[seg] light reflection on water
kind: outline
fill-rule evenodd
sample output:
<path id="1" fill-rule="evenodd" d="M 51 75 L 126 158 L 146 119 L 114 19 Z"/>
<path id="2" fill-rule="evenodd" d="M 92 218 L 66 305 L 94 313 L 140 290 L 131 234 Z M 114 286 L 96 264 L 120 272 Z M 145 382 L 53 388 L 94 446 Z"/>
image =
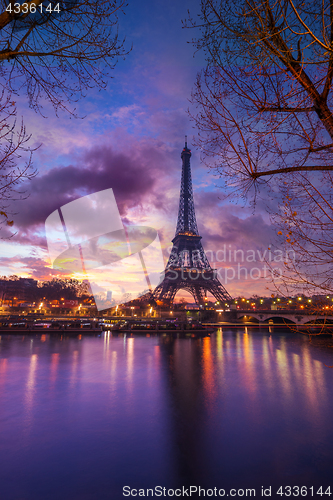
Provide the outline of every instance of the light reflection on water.
<path id="1" fill-rule="evenodd" d="M 174 338 L 166 336 L 136 337 L 113 336 L 109 331 L 99 337 L 66 338 L 54 335 L 16 336 L 2 336 L 0 347 L 0 498 L 5 500 L 30 499 L 73 500 L 122 498 L 122 486 L 149 488 L 158 484 L 171 488 L 189 484 L 220 488 L 288 485 L 329 486 L 333 461 L 333 370 L 323 364 L 333 365 L 331 350 L 308 345 L 307 338 L 284 331 L 247 329 L 219 330 L 214 335 L 202 338 Z"/>

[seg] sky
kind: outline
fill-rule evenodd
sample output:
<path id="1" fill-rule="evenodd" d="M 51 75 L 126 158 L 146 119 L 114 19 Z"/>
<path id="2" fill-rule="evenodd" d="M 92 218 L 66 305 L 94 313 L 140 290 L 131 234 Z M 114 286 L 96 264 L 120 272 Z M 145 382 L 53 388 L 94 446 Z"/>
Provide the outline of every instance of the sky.
<path id="1" fill-rule="evenodd" d="M 159 0 L 137 0 L 128 3 L 125 15 L 120 17 L 120 34 L 126 36 L 126 45 L 133 48 L 128 56 L 119 62 L 105 91 L 88 90 L 86 96 L 75 105 L 79 119 L 62 112 L 57 118 L 50 104 L 45 103 L 42 116 L 29 108 L 23 95 L 18 98 L 18 113 L 23 117 L 28 133 L 32 135 L 31 144 L 38 147 L 33 156 L 34 167 L 38 170 L 37 176 L 24 185 L 28 198 L 12 205 L 14 225 L 11 229 L 3 227 L 0 254 L 0 274 L 30 277 L 40 280 L 59 276 L 59 270 L 53 269 L 49 258 L 45 233 L 45 222 L 48 216 L 62 206 L 85 195 L 112 187 L 122 220 L 127 224 L 150 224 L 159 234 L 166 264 L 177 222 L 181 169 L 181 153 L 186 133 L 192 153 L 191 161 L 195 209 L 203 245 L 213 267 L 221 268 L 220 279 L 232 296 L 269 295 L 272 288 L 269 271 L 264 269 L 266 259 L 277 263 L 283 259 L 280 254 L 274 254 L 271 246 L 276 234 L 267 214 L 264 199 L 259 201 L 255 210 L 230 198 L 225 199 L 221 182 L 202 163 L 199 151 L 193 145 L 196 131 L 188 113 L 190 97 L 197 73 L 205 66 L 203 53 L 194 54 L 194 48 L 190 42 L 194 34 L 192 30 L 182 28 L 182 19 L 186 19 L 188 8 L 194 17 L 199 10 L 199 0 L 191 0 L 163 2 Z"/>

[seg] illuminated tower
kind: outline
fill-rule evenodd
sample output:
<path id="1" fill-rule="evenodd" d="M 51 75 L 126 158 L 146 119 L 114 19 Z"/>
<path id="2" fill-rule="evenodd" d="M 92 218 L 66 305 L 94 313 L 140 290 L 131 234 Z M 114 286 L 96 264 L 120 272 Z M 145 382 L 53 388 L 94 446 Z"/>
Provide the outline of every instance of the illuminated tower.
<path id="1" fill-rule="evenodd" d="M 197 225 L 194 206 L 190 163 L 191 151 L 187 146 L 187 141 L 185 138 L 185 146 L 181 153 L 182 163 L 182 172 L 178 218 L 175 236 L 172 241 L 173 245 L 172 251 L 165 270 L 165 276 L 163 280 L 156 288 L 153 293 L 153 297 L 155 301 L 161 301 L 168 304 L 172 303 L 177 292 L 182 289 L 191 293 L 197 304 L 203 304 L 209 291 L 217 300 L 223 302 L 231 300 L 231 297 L 220 282 L 217 276 L 216 270 L 212 269 L 203 248 Z"/>

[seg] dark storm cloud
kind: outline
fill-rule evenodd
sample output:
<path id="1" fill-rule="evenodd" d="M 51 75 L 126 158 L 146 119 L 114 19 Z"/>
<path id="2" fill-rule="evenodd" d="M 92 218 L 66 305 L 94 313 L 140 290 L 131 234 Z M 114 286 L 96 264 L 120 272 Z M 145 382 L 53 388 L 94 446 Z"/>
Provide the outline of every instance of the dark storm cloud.
<path id="1" fill-rule="evenodd" d="M 16 207 L 20 212 L 14 217 L 15 227 L 26 232 L 44 223 L 47 217 L 55 210 L 65 204 L 84 195 L 94 193 L 109 188 L 113 189 L 121 215 L 125 213 L 127 208 L 140 205 L 144 198 L 152 193 L 155 182 L 155 173 L 149 155 L 138 155 L 134 158 L 123 154 L 116 153 L 109 147 L 96 147 L 85 152 L 74 165 L 55 168 L 45 174 L 36 176 L 25 188 L 30 194 L 29 198 Z"/>
<path id="2" fill-rule="evenodd" d="M 267 225 L 261 215 L 251 215 L 243 219 L 229 213 L 229 211 L 224 209 L 220 217 L 218 227 L 220 232 L 213 232 L 209 229 L 206 228 L 203 232 L 206 241 L 211 243 L 222 244 L 243 245 L 245 243 L 254 247 L 268 246 L 271 242 L 273 236 L 275 236 L 271 226 Z"/>
<path id="3" fill-rule="evenodd" d="M 254 214 L 244 208 L 226 203 L 221 203 L 219 196 L 219 192 L 202 192 L 195 194 L 196 213 L 198 214 L 198 221 L 199 231 L 203 238 L 206 248 L 216 249 L 225 244 L 229 244 L 235 247 L 252 248 L 266 248 L 274 241 L 276 234 L 274 229 L 265 219 L 268 213 L 257 209 Z"/>

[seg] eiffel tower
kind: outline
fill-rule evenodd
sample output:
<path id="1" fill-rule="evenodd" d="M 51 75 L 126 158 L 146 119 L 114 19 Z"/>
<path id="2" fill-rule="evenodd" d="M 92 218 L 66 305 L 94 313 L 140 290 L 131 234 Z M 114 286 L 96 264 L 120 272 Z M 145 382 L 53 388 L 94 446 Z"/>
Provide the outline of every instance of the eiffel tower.
<path id="1" fill-rule="evenodd" d="M 197 225 L 194 206 L 190 163 L 191 151 L 187 146 L 187 138 L 185 135 L 185 146 L 181 153 L 182 165 L 182 171 L 180 197 L 178 218 L 175 236 L 172 241 L 173 245 L 172 251 L 167 264 L 163 281 L 158 285 L 152 293 L 152 297 L 155 301 L 160 301 L 166 304 L 171 305 L 177 292 L 182 289 L 191 293 L 198 305 L 204 304 L 209 291 L 217 301 L 223 302 L 232 300 L 229 294 L 220 282 L 217 276 L 217 271 L 212 269 L 203 248 Z"/>

